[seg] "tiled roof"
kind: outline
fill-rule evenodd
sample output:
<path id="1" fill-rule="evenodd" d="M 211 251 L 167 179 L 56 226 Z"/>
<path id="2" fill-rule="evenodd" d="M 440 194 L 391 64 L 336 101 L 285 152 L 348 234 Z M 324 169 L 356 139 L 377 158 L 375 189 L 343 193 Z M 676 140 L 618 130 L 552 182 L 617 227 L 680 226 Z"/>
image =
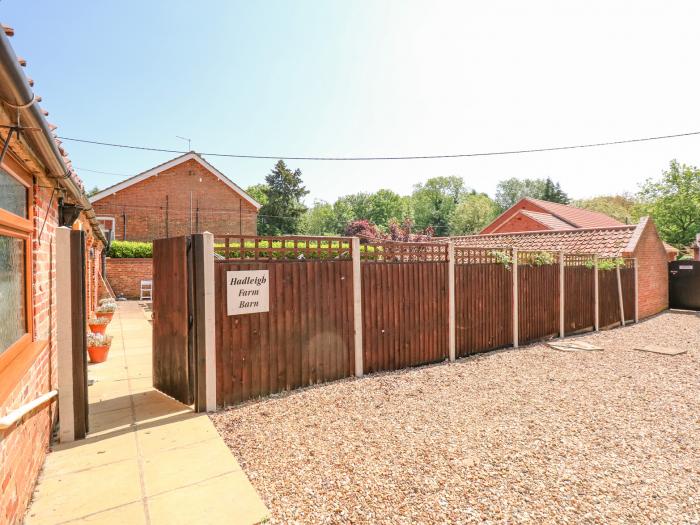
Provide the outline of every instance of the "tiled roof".
<path id="1" fill-rule="evenodd" d="M 567 222 L 572 226 L 579 228 L 598 228 L 620 226 L 624 224 L 619 221 L 602 213 L 566 205 L 532 198 L 528 198 L 528 200 L 550 213 Z"/>
<path id="2" fill-rule="evenodd" d="M 625 225 L 606 228 L 571 229 L 530 232 L 474 235 L 451 238 L 456 246 L 475 247 L 511 247 L 524 250 L 542 250 L 563 251 L 570 254 L 595 254 L 609 257 L 620 256 L 624 252 L 637 229 L 637 225 Z"/>
<path id="3" fill-rule="evenodd" d="M 519 211 L 519 213 L 531 218 L 553 230 L 562 230 L 571 229 L 572 225 L 559 219 L 552 214 L 537 212 L 526 210 Z"/>

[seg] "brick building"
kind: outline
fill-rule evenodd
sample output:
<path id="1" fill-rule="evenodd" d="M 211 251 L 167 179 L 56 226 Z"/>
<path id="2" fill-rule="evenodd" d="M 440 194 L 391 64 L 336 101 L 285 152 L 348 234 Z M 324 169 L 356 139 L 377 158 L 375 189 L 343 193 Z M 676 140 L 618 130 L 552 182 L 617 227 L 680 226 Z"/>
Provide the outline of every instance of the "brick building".
<path id="1" fill-rule="evenodd" d="M 95 308 L 100 288 L 102 250 L 106 242 L 79 180 L 45 116 L 10 44 L 11 29 L 4 27 L 0 34 L 0 116 L 2 146 L 8 138 L 7 128 L 17 123 L 35 130 L 22 132 L 20 141 L 14 133 L 0 165 L 0 418 L 20 409 L 57 388 L 57 371 L 56 272 L 61 271 L 56 262 L 56 230 L 60 225 L 85 230 L 87 239 L 85 270 L 86 303 L 88 310 Z M 57 414 L 55 397 L 42 403 L 6 428 L 0 426 L 0 523 L 13 524 L 21 522 L 46 455 Z"/>
<path id="2" fill-rule="evenodd" d="M 485 234 L 457 237 L 452 238 L 456 245 L 474 247 L 510 247 L 527 250 L 563 251 L 570 254 L 593 254 L 603 257 L 623 257 L 636 258 L 638 266 L 639 304 L 639 318 L 648 317 L 668 308 L 668 268 L 666 247 L 660 238 L 653 221 L 645 216 L 637 225 L 625 225 L 591 228 L 545 229 L 537 231 Z"/>
<path id="3" fill-rule="evenodd" d="M 158 238 L 177 236 L 208 231 L 217 235 L 235 234 L 256 235 L 257 213 L 261 205 L 232 181 L 195 152 L 189 152 L 103 190 L 89 199 L 105 230 L 112 232 L 112 238 L 117 240 L 148 241 Z"/>
<path id="4" fill-rule="evenodd" d="M 483 234 L 497 234 L 542 231 L 617 227 L 625 224 L 605 214 L 572 206 L 525 197 L 497 217 L 479 233 Z M 678 255 L 679 251 L 671 245 L 664 243 L 668 261 L 674 261 Z"/>

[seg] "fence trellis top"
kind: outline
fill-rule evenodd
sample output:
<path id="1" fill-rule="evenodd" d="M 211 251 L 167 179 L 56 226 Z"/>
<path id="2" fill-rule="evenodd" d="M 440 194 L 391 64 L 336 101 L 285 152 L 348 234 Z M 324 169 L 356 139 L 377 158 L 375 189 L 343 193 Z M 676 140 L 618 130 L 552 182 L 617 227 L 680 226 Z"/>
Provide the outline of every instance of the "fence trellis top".
<path id="1" fill-rule="evenodd" d="M 242 236 L 230 236 L 216 237 L 214 241 L 214 252 L 223 259 L 238 260 L 259 260 L 263 261 L 286 260 L 348 260 L 352 258 L 352 238 L 345 237 L 259 236 Z"/>
<path id="2" fill-rule="evenodd" d="M 415 242 L 405 242 L 381 240 L 367 242 L 361 245 L 360 255 L 362 260 L 366 262 L 448 262 L 448 255 L 449 245 L 445 243 Z"/>
<path id="3" fill-rule="evenodd" d="M 455 264 L 502 264 L 509 267 L 513 261 L 513 252 L 512 248 L 504 247 L 492 248 L 472 247 L 454 246 Z"/>

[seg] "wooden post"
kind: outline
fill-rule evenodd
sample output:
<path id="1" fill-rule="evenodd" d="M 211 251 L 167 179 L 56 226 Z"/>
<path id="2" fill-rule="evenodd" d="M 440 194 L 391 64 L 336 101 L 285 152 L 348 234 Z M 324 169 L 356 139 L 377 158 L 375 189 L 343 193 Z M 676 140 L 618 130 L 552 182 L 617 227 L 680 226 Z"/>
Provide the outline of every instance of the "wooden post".
<path id="1" fill-rule="evenodd" d="M 565 256 L 563 250 L 559 254 L 559 259 L 560 273 L 559 277 L 560 297 L 560 337 L 563 338 L 565 337 L 565 289 Z"/>
<path id="2" fill-rule="evenodd" d="M 594 254 L 593 258 L 594 270 L 594 325 L 595 331 L 599 331 L 600 328 L 599 323 L 599 285 L 598 262 L 598 256 Z"/>
<path id="3" fill-rule="evenodd" d="M 637 323 L 639 322 L 639 303 L 638 280 L 638 259 L 634 257 L 634 283 L 635 289 L 634 291 L 635 303 L 634 322 Z"/>
<path id="4" fill-rule="evenodd" d="M 448 242 L 448 272 L 449 314 L 449 358 L 450 362 L 454 362 L 456 358 L 456 317 L 455 294 L 455 254 L 453 242 Z"/>
<path id="5" fill-rule="evenodd" d="M 616 264 L 616 271 L 617 283 L 618 295 L 619 305 L 621 320 L 621 326 L 625 326 L 625 319 L 623 299 L 620 270 L 619 265 Z"/>
<path id="6" fill-rule="evenodd" d="M 363 377 L 363 338 L 362 315 L 361 264 L 360 241 L 359 237 L 352 237 L 353 280 L 354 340 L 355 362 L 355 377 Z"/>
<path id="7" fill-rule="evenodd" d="M 518 286 L 518 250 L 513 247 L 512 254 L 512 272 L 513 282 L 512 287 L 513 327 L 513 344 L 514 348 L 518 348 L 519 342 L 519 321 Z"/>

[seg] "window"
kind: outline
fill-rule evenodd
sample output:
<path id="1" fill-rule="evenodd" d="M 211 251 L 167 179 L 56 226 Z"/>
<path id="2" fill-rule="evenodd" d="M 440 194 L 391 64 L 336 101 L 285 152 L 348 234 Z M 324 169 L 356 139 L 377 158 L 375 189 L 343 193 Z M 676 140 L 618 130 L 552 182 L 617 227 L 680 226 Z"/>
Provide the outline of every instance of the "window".
<path id="1" fill-rule="evenodd" d="M 4 235 L 0 235 L 0 354 L 5 351 L 27 333 L 26 282 L 25 257 L 25 243 L 23 239 Z"/>
<path id="2" fill-rule="evenodd" d="M 31 248 L 32 226 L 29 207 L 31 188 L 29 180 L 18 176 L 3 167 L 0 171 L 0 370 L 32 341 L 30 308 L 31 304 Z"/>

